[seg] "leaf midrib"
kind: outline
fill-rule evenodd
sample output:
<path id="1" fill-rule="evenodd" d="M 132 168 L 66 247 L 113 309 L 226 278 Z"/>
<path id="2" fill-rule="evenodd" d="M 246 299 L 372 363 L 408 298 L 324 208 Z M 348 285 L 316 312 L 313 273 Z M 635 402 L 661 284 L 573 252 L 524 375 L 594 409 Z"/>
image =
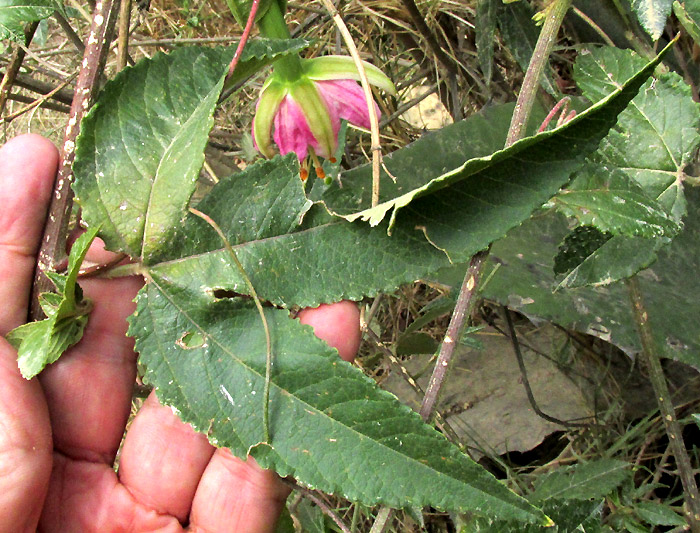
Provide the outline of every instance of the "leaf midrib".
<path id="1" fill-rule="evenodd" d="M 178 133 L 173 137 L 160 158 L 149 193 L 149 197 L 144 218 L 144 223 L 141 235 L 141 246 L 140 259 L 144 259 L 146 250 L 148 226 L 155 187 L 160 178 L 160 173 L 162 165 L 169 154 L 175 142 L 181 138 L 182 132 L 186 132 L 190 124 L 194 119 L 203 105 L 208 105 L 209 97 L 215 92 L 220 92 L 221 78 L 219 81 L 213 85 L 212 89 L 201 99 L 199 104 L 193 109 L 188 118 L 179 128 Z M 168 90 L 168 97 L 170 98 L 170 93 Z"/>

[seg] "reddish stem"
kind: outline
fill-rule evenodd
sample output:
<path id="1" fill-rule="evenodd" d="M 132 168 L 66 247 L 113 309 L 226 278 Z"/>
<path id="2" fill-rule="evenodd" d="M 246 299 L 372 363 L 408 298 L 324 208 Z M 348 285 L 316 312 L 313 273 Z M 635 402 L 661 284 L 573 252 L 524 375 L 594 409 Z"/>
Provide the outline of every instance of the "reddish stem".
<path id="1" fill-rule="evenodd" d="M 233 74 L 250 34 L 252 27 L 254 23 L 259 4 L 259 0 L 253 0 L 248 18 L 243 33 L 239 42 L 235 53 L 229 67 L 228 76 L 229 77 Z"/>

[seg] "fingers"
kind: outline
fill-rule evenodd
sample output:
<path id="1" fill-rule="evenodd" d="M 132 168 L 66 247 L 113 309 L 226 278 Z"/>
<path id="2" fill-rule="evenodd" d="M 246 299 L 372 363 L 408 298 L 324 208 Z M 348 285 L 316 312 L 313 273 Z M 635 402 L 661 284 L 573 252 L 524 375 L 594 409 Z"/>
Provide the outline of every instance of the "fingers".
<path id="1" fill-rule="evenodd" d="M 136 305 L 132 301 L 143 282 L 140 278 L 133 277 L 110 280 L 82 280 L 81 284 L 87 297 L 93 301 L 94 307 L 81 342 L 64 354 L 59 362 L 46 368 L 40 377 L 48 402 L 54 434 L 54 445 L 56 450 L 73 459 L 111 463 L 118 448 L 130 410 L 132 392 L 136 371 L 132 340 L 126 337 L 127 323 L 126 319 L 133 311 Z"/>
<path id="2" fill-rule="evenodd" d="M 331 346 L 337 349 L 341 358 L 347 361 L 352 361 L 356 355 L 359 347 L 361 338 L 359 309 L 355 303 L 348 301 L 343 301 L 332 304 L 323 304 L 316 308 L 308 308 L 301 311 L 299 315 L 300 322 L 311 325 L 314 329 L 316 336 L 327 342 Z"/>
<path id="3" fill-rule="evenodd" d="M 52 448 L 51 432 L 46 405 L 43 398 L 39 384 L 36 380 L 26 381 L 19 373 L 16 361 L 17 353 L 4 339 L 0 339 L 0 532 L 11 531 L 31 531 L 35 530 L 47 488 L 51 470 Z"/>
<path id="4" fill-rule="evenodd" d="M 219 449 L 214 454 L 199 484 L 192 506 L 191 518 L 191 531 L 221 532 L 232 531 L 239 533 L 264 533 L 274 531 L 276 522 L 288 496 L 290 489 L 282 483 L 274 472 L 261 469 L 251 457 L 244 461 L 235 457 L 227 449 Z"/>
<path id="5" fill-rule="evenodd" d="M 189 425 L 182 423 L 169 407 L 165 407 L 159 404 L 153 393 L 142 406 L 127 435 L 122 451 L 119 469 L 119 478 L 135 499 L 145 506 L 162 514 L 169 514 L 184 522 L 188 517 L 192 501 L 200 479 L 214 452 L 205 435 L 195 432 Z"/>
<path id="6" fill-rule="evenodd" d="M 26 321 L 30 288 L 35 266 L 35 258 L 42 232 L 58 163 L 57 149 L 48 140 L 36 135 L 24 135 L 12 139 L 0 148 L 0 240 L 0 303 L 0 331 L 2 335 Z"/>
<path id="7" fill-rule="evenodd" d="M 0 331 L 3 335 L 26 320 L 28 302 L 36 255 L 57 166 L 58 155 L 54 147 L 43 138 L 33 135 L 14 138 L 0 149 L 0 232 Z M 0 339 L 0 531 L 30 531 L 35 530 L 47 488 L 51 465 L 52 443 L 47 409 L 37 380 L 28 381 L 21 377 L 16 362 L 17 354 L 5 340 Z"/>

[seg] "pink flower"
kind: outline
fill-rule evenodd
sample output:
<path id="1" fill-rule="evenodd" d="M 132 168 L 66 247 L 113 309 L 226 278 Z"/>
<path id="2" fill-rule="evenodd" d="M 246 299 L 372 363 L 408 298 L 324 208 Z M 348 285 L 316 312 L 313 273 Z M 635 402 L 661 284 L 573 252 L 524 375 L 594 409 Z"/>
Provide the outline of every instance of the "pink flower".
<path id="1" fill-rule="evenodd" d="M 319 156 L 331 159 L 337 148 L 337 140 L 341 118 L 352 124 L 366 129 L 370 128 L 369 112 L 363 89 L 357 82 L 359 75 L 351 58 L 339 56 L 328 56 L 303 61 L 303 74 L 296 80 L 283 80 L 272 75 L 265 83 L 259 99 L 253 124 L 253 138 L 257 149 L 268 158 L 273 156 L 272 140 L 277 145 L 282 155 L 292 152 L 296 153 L 300 161 L 304 161 L 311 151 L 311 157 Z M 368 80 L 373 84 L 390 92 L 395 93 L 394 85 L 380 70 L 369 64 L 365 64 Z M 379 107 L 373 102 L 376 112 L 380 116 Z"/>

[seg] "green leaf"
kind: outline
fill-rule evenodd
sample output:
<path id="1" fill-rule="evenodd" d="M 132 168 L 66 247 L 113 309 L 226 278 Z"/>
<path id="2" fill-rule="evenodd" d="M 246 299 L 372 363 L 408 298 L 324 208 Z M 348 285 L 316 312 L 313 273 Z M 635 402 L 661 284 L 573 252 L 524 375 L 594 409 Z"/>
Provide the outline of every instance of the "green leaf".
<path id="1" fill-rule="evenodd" d="M 90 302 L 82 299 L 82 292 L 77 283 L 77 277 L 82 263 L 90 245 L 96 236 L 98 228 L 93 228 L 79 237 L 73 245 L 69 258 L 68 269 L 66 275 L 55 274 L 49 277 L 55 281 L 58 290 L 58 294 L 46 293 L 42 294 L 42 308 L 47 315 L 46 319 L 25 324 L 9 332 L 6 338 L 18 352 L 18 364 L 23 377 L 30 379 L 40 373 L 46 365 L 54 362 L 71 346 L 81 340 L 91 306 Z"/>
<path id="2" fill-rule="evenodd" d="M 654 263 L 657 257 L 657 253 L 664 243 L 661 241 L 636 237 L 618 236 L 607 240 L 597 248 L 591 251 L 583 258 L 579 264 L 570 270 L 556 288 L 571 288 L 589 286 L 603 286 L 619 280 L 628 278 Z"/>
<path id="3" fill-rule="evenodd" d="M 666 211 L 678 220 L 685 214 L 685 203 L 683 197 L 684 169 L 692 162 L 694 151 L 700 142 L 698 127 L 700 123 L 700 105 L 693 101 L 690 87 L 675 73 L 663 74 L 656 80 L 646 82 L 626 110 L 621 113 L 616 127 L 601 144 L 600 150 L 590 159 L 611 169 L 618 168 L 642 186 L 649 196 L 656 199 Z M 579 56 L 574 67 L 574 76 L 584 95 L 594 101 L 620 87 L 623 81 L 644 64 L 644 60 L 628 50 L 622 50 L 610 47 L 604 47 Z"/>
<path id="4" fill-rule="evenodd" d="M 667 505 L 655 502 L 647 501 L 641 501 L 634 504 L 634 510 L 638 517 L 642 519 L 643 521 L 652 525 L 669 526 L 686 526 L 687 522 L 684 517 L 677 513 Z"/>
<path id="5" fill-rule="evenodd" d="M 553 273 L 553 259 L 557 252 L 557 246 L 569 231 L 565 218 L 559 214 L 551 212 L 545 215 L 534 218 L 510 232 L 506 238 L 494 243 L 487 272 L 497 263 L 501 266 L 483 290 L 483 297 L 511 306 L 527 316 L 550 320 L 565 327 L 599 337 L 632 354 L 641 350 L 634 320 L 631 312 L 627 287 L 619 282 L 604 286 L 589 287 L 553 292 L 558 282 Z M 638 276 L 644 295 L 655 341 L 661 355 L 700 368 L 700 339 L 697 334 L 697 328 L 692 321 L 678 320 L 679 316 L 693 316 L 700 313 L 700 303 L 697 297 L 700 292 L 700 279 L 696 274 L 700 269 L 700 197 L 695 187 L 688 190 L 688 215 L 685 222 L 686 228 L 670 245 L 658 250 L 658 260 L 647 270 L 641 271 Z M 647 239 L 637 238 L 637 243 L 654 242 Z M 636 248 L 633 242 L 629 249 Z"/>
<path id="6" fill-rule="evenodd" d="M 203 153 L 213 121 L 213 114 L 222 86 L 227 64 L 233 53 L 230 49 L 180 48 L 167 55 L 161 54 L 122 71 L 105 87 L 96 104 L 82 123 L 76 151 L 74 191 L 83 210 L 83 217 L 89 224 L 102 223 L 101 236 L 109 249 L 125 252 L 132 257 L 149 262 L 179 237 L 174 230 L 184 216 L 204 159 Z"/>
<path id="7" fill-rule="evenodd" d="M 252 0 L 226 0 L 228 6 L 232 14 L 241 28 L 245 28 L 250 13 L 252 2 Z M 261 0 L 256 15 L 255 20 L 258 21 L 268 10 L 272 2 L 279 1 L 282 7 L 282 14 L 284 12 L 286 4 L 286 0 Z"/>
<path id="8" fill-rule="evenodd" d="M 543 510 L 554 522 L 554 526 L 542 526 L 531 524 L 525 526 L 516 523 L 504 521 L 491 521 L 481 518 L 473 519 L 460 530 L 463 533 L 502 533 L 506 532 L 531 533 L 602 533 L 601 520 L 602 503 L 598 501 L 556 500 L 547 500 L 544 505 Z"/>
<path id="9" fill-rule="evenodd" d="M 681 225 L 660 206 L 657 201 L 649 197 L 642 187 L 618 169 L 609 170 L 601 166 L 597 167 L 587 166 L 577 179 L 584 178 L 586 174 L 594 174 L 601 182 L 582 189 L 571 187 L 559 193 L 552 201 L 564 213 L 577 219 L 580 224 L 594 226 L 601 231 L 621 235 L 648 237 L 673 237 L 681 230 Z"/>
<path id="10" fill-rule="evenodd" d="M 381 204 L 370 208 L 371 169 L 367 166 L 346 173 L 342 178 L 342 189 L 337 185 L 312 198 L 322 200 L 332 213 L 350 220 L 363 219 L 375 225 L 391 212 L 390 226 L 422 229 L 430 242 L 447 253 L 452 261 L 461 262 L 503 235 L 509 229 L 520 223 L 558 190 L 581 164 L 585 156 L 594 150 L 613 124 L 617 113 L 621 112 L 653 69 L 655 63 L 650 63 L 620 88 L 560 128 L 523 139 L 510 147 L 485 156 L 476 155 L 492 141 L 493 134 L 486 138 L 476 130 L 487 119 L 488 114 L 445 128 L 440 133 L 424 138 L 384 160 L 392 175 L 403 177 L 396 185 L 389 177 L 383 176 Z M 448 164 L 456 158 L 455 137 L 468 131 L 473 135 L 461 139 L 463 143 L 474 142 L 475 146 L 463 154 L 461 166 Z M 447 162 L 432 156 L 436 154 L 453 154 Z"/>
<path id="11" fill-rule="evenodd" d="M 673 4 L 674 13 L 684 28 L 696 43 L 700 43 L 700 0 L 686 0 L 680 1 L 676 0 Z"/>
<path id="12" fill-rule="evenodd" d="M 640 23 L 649 34 L 653 40 L 658 40 L 662 33 L 667 19 L 671 12 L 673 0 L 632 0 L 632 6 L 633 10 L 636 14 Z"/>
<path id="13" fill-rule="evenodd" d="M 586 500 L 603 498 L 630 477 L 632 473 L 628 462 L 611 459 L 599 459 L 569 467 L 561 467 L 548 474 L 538 478 L 535 490 L 529 498 L 532 502 L 543 502 L 547 500 Z"/>
<path id="14" fill-rule="evenodd" d="M 0 40 L 9 39 L 24 43 L 24 25 L 29 22 L 38 21 L 51 16 L 56 8 L 53 2 L 49 0 L 0 0 Z"/>
<path id="15" fill-rule="evenodd" d="M 579 210 L 565 209 L 566 214 L 577 216 L 582 223 L 594 224 L 602 230 L 619 234 L 588 254 L 583 262 L 562 281 L 560 287 L 578 287 L 586 285 L 603 285 L 630 276 L 652 264 L 665 241 L 651 242 L 632 237 L 638 235 L 652 238 L 657 230 L 658 236 L 673 237 L 680 226 L 672 221 L 679 222 L 686 210 L 683 182 L 686 176 L 685 171 L 699 142 L 700 108 L 693 101 L 689 89 L 677 75 L 669 74 L 646 84 L 628 108 L 621 113 L 617 125 L 603 141 L 599 150 L 590 157 L 590 162 L 567 190 L 555 198 L 555 203 L 573 193 L 578 198 Z M 620 86 L 621 82 L 643 65 L 644 60 L 628 51 L 605 47 L 579 56 L 575 68 L 575 77 L 585 96 L 595 100 Z M 601 213 L 600 188 L 629 189 L 624 195 L 614 193 L 604 202 L 609 208 L 606 213 Z M 661 224 L 671 231 L 659 230 L 658 223 L 665 218 L 666 222 Z M 619 205 L 613 205 L 616 197 Z"/>
<path id="16" fill-rule="evenodd" d="M 484 83 L 488 87 L 492 81 L 495 35 L 497 16 L 501 4 L 501 0 L 478 0 L 476 10 L 475 38 L 479 65 L 484 75 Z"/>
<path id="17" fill-rule="evenodd" d="M 215 445 L 227 447 L 240 457 L 250 453 L 263 468 L 274 468 L 282 476 L 293 475 L 304 485 L 372 505 L 380 503 L 395 507 L 431 505 L 438 508 L 477 512 L 529 522 L 547 522 L 545 515 L 514 494 L 426 424 L 412 411 L 388 394 L 313 335 L 313 329 L 289 318 L 286 310 L 265 310 L 273 337 L 274 362 L 270 390 L 270 419 L 271 445 L 263 445 L 262 399 L 266 354 L 265 339 L 255 307 L 238 299 L 219 300 L 203 291 L 193 292 L 153 278 L 139 294 L 137 311 L 130 321 L 130 334 L 136 336 L 136 346 L 145 369 L 144 381 L 153 384 L 160 401 L 177 409 L 180 417 L 207 435 Z M 196 331 L 206 339 L 203 346 L 185 349 L 175 340 Z"/>

